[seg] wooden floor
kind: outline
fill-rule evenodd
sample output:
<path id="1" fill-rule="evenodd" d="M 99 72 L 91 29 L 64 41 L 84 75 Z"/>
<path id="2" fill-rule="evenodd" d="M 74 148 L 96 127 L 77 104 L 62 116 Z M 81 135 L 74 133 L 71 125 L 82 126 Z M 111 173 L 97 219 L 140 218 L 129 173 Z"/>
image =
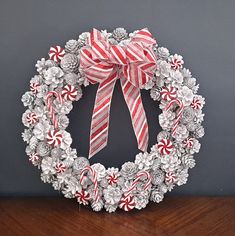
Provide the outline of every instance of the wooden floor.
<path id="1" fill-rule="evenodd" d="M 149 204 L 146 209 L 139 211 L 135 210 L 128 213 L 119 210 L 117 213 L 109 214 L 104 211 L 96 213 L 85 207 L 79 208 L 77 204 L 74 200 L 59 198 L 0 198 L 0 236 L 6 236 L 11 235 L 15 236 L 20 235 L 33 235 L 58 236 L 63 235 L 70 236 L 74 235 L 83 236 L 89 235 L 96 236 L 112 236 L 155 235 L 177 235 L 182 236 L 187 235 L 191 236 L 195 235 L 199 236 L 208 235 L 235 236 L 235 198 L 189 197 L 167 197 L 161 204 Z"/>

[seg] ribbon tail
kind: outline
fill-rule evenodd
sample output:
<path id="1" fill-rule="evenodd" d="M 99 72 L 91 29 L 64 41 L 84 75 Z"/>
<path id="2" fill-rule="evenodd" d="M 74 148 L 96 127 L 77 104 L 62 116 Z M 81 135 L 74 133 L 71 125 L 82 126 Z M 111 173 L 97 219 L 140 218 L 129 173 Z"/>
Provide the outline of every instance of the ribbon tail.
<path id="1" fill-rule="evenodd" d="M 120 80 L 123 93 L 125 100 L 129 110 L 131 116 L 132 124 L 134 130 L 138 145 L 138 148 L 143 151 L 147 151 L 148 143 L 149 139 L 148 126 L 147 120 L 140 93 L 140 89 L 136 87 L 126 79 L 125 78 L 121 78 Z"/>
<path id="2" fill-rule="evenodd" d="M 93 111 L 90 132 L 90 140 L 89 159 L 101 150 L 107 145 L 109 124 L 110 110 L 112 96 L 117 77 L 117 72 L 114 72 L 103 82 L 100 83 L 97 91 L 94 108 Z"/>

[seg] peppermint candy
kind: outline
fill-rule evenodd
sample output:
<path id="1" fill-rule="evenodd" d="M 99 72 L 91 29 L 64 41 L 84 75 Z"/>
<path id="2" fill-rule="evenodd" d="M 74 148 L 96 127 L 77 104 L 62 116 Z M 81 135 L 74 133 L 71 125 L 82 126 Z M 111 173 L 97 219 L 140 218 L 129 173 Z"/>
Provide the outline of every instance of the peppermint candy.
<path id="1" fill-rule="evenodd" d="M 171 183 L 175 183 L 176 181 L 176 177 L 174 173 L 172 172 L 168 172 L 167 174 L 166 172 L 166 176 L 165 179 L 166 183 L 170 184 Z"/>
<path id="2" fill-rule="evenodd" d="M 183 145 L 187 148 L 192 148 L 194 143 L 193 140 L 193 138 L 185 138 L 187 139 L 183 140 Z"/>
<path id="3" fill-rule="evenodd" d="M 196 110 L 201 109 L 202 109 L 203 105 L 201 101 L 197 98 L 194 98 L 191 104 L 191 107 Z"/>
<path id="4" fill-rule="evenodd" d="M 130 211 L 130 210 L 134 209 L 135 205 L 134 197 L 133 196 L 129 196 L 127 197 L 122 197 L 122 198 L 119 203 L 119 207 L 124 210 L 126 211 Z"/>
<path id="5" fill-rule="evenodd" d="M 40 160 L 40 156 L 35 152 L 29 155 L 29 161 L 34 164 L 38 162 Z"/>
<path id="6" fill-rule="evenodd" d="M 29 124 L 33 125 L 38 122 L 38 116 L 33 112 L 28 114 L 27 113 L 26 120 Z"/>
<path id="7" fill-rule="evenodd" d="M 51 47 L 48 54 L 49 55 L 50 59 L 55 60 L 53 61 L 58 62 L 64 57 L 65 53 L 65 52 L 63 48 L 59 46 L 54 46 L 56 47 Z"/>
<path id="8" fill-rule="evenodd" d="M 161 92 L 161 96 L 164 100 L 169 101 L 170 101 L 176 98 L 176 88 L 172 87 L 167 87 L 163 88 Z"/>
<path id="9" fill-rule="evenodd" d="M 157 145 L 157 147 L 160 153 L 164 155 L 166 154 L 170 154 L 173 148 L 173 144 L 171 140 L 167 139 L 162 139 Z"/>
<path id="10" fill-rule="evenodd" d="M 86 191 L 82 189 L 82 191 L 80 192 L 77 191 L 75 194 L 75 196 L 77 199 L 77 200 L 80 204 L 87 205 L 88 205 L 90 197 L 90 194 Z"/>
<path id="11" fill-rule="evenodd" d="M 117 183 L 118 179 L 118 177 L 113 173 L 109 175 L 108 174 L 107 179 L 109 184 L 112 185 Z"/>
<path id="12" fill-rule="evenodd" d="M 47 142 L 48 144 L 53 146 L 54 147 L 59 146 L 61 144 L 62 140 L 63 137 L 61 132 L 56 130 L 50 130 L 47 135 Z"/>
<path id="13" fill-rule="evenodd" d="M 40 86 L 40 84 L 38 83 L 33 83 L 30 85 L 30 89 L 33 94 L 36 94 L 37 93 Z"/>
<path id="14" fill-rule="evenodd" d="M 66 169 L 66 165 L 65 167 L 64 163 L 57 163 L 55 167 L 56 172 L 59 173 L 63 173 Z"/>
<path id="15" fill-rule="evenodd" d="M 170 64 L 172 69 L 177 70 L 182 68 L 184 63 L 183 58 L 183 57 L 177 54 L 174 54 L 176 55 L 170 57 Z"/>
<path id="16" fill-rule="evenodd" d="M 70 101 L 74 101 L 76 98 L 78 93 L 77 92 L 76 88 L 73 86 L 69 84 L 67 85 L 63 88 L 63 89 L 61 94 L 63 98 Z"/>

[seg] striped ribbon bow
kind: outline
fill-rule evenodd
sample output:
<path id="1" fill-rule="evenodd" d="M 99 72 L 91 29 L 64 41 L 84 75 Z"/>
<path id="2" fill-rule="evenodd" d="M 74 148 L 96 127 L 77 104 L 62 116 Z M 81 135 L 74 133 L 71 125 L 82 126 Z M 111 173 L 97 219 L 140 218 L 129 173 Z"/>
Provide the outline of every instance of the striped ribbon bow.
<path id="1" fill-rule="evenodd" d="M 107 145 L 110 109 L 111 101 L 114 88 L 117 79 L 120 79 L 120 81 L 124 97 L 130 113 L 133 127 L 138 144 L 138 148 L 143 151 L 146 151 L 148 146 L 148 126 L 146 117 L 141 98 L 140 89 L 145 84 L 153 78 L 157 60 L 152 47 L 157 43 L 149 31 L 146 29 L 139 30 L 131 39 L 127 45 L 115 45 L 110 43 L 101 32 L 94 28 L 87 40 L 87 46 L 83 47 L 80 53 L 80 70 L 92 84 L 99 83 L 91 123 L 89 159 Z"/>

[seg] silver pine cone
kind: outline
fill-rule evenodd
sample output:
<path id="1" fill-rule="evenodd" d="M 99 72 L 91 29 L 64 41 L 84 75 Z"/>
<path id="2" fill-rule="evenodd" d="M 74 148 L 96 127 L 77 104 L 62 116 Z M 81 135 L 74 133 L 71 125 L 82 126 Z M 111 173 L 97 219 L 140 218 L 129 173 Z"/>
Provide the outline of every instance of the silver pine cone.
<path id="1" fill-rule="evenodd" d="M 43 142 L 39 142 L 37 146 L 36 152 L 40 155 L 39 156 L 43 157 L 48 155 L 50 152 L 50 147 L 47 143 Z"/>
<path id="2" fill-rule="evenodd" d="M 71 54 L 69 53 L 65 55 L 62 59 L 60 63 L 62 69 L 66 72 L 73 72 L 77 73 L 78 71 L 79 61 L 77 56 L 73 54 Z"/>
<path id="3" fill-rule="evenodd" d="M 184 166 L 188 168 L 193 168 L 195 165 L 196 164 L 194 159 L 192 155 L 184 155 L 183 157 L 182 155 L 181 161 Z"/>
<path id="4" fill-rule="evenodd" d="M 198 124 L 194 132 L 194 136 L 195 138 L 199 138 L 203 137 L 205 132 L 204 133 L 204 129 L 203 126 L 199 125 Z"/>
<path id="5" fill-rule="evenodd" d="M 150 91 L 150 94 L 151 98 L 155 101 L 160 99 L 160 92 L 159 88 L 154 87 L 154 89 L 153 87 Z"/>
<path id="6" fill-rule="evenodd" d="M 154 185 L 158 185 L 164 182 L 165 177 L 164 172 L 159 169 L 156 170 L 151 173 L 152 178 L 152 182 Z"/>
<path id="7" fill-rule="evenodd" d="M 117 28 L 113 31 L 112 36 L 113 38 L 119 42 L 127 38 L 128 34 L 124 28 Z"/>
<path id="8" fill-rule="evenodd" d="M 154 202 L 158 203 L 162 201 L 164 197 L 163 193 L 158 190 L 153 190 L 151 193 L 150 200 Z"/>
<path id="9" fill-rule="evenodd" d="M 78 55 L 79 51 L 79 45 L 77 40 L 72 40 L 74 39 L 70 40 L 66 43 L 65 48 L 65 50 L 66 52 Z"/>

